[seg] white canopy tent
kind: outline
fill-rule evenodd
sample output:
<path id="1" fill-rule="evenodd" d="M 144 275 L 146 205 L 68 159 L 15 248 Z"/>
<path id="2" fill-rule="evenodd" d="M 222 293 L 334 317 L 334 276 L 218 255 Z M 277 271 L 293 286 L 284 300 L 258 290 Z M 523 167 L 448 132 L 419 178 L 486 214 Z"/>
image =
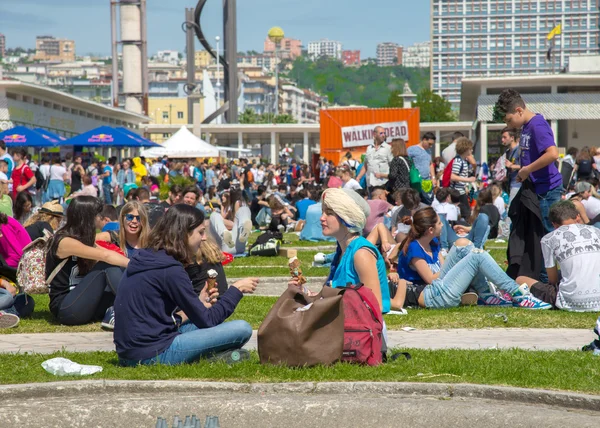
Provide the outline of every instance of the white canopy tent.
<path id="1" fill-rule="evenodd" d="M 154 158 L 161 157 L 166 155 L 170 158 L 188 158 L 211 157 L 215 157 L 219 156 L 219 149 L 209 144 L 193 134 L 184 126 L 174 134 L 160 147 L 155 147 L 142 151 L 141 155 L 148 158 Z"/>

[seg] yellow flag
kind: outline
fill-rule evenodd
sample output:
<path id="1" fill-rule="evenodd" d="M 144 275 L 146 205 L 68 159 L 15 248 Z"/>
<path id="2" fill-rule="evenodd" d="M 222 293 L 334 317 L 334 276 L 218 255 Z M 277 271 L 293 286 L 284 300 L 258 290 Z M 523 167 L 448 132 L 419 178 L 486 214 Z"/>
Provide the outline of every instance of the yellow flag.
<path id="1" fill-rule="evenodd" d="M 550 40 L 551 40 L 555 37 L 554 36 L 562 34 L 561 33 L 561 24 L 559 24 L 547 35 L 547 39 Z"/>

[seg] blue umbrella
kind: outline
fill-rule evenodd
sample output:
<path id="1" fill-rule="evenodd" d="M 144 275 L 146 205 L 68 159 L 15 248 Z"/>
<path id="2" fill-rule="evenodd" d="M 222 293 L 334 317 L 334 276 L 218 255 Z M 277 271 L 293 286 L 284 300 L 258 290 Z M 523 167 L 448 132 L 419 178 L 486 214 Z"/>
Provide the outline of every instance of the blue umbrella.
<path id="1" fill-rule="evenodd" d="M 117 129 L 107 126 L 101 126 L 81 134 L 66 141 L 65 144 L 70 145 L 86 147 L 142 147 L 145 145 L 140 138 L 135 138 Z"/>
<path id="2" fill-rule="evenodd" d="M 60 135 L 54 133 L 42 128 L 34 128 L 34 132 L 35 131 L 45 136 L 52 138 L 61 142 L 65 141 L 68 139 Z"/>
<path id="3" fill-rule="evenodd" d="M 54 147 L 59 145 L 60 141 L 54 138 L 43 135 L 31 129 L 21 126 L 17 126 L 0 133 L 0 138 L 6 143 L 7 147 Z"/>
<path id="4" fill-rule="evenodd" d="M 116 129 L 133 137 L 140 140 L 144 147 L 156 147 L 160 146 L 159 144 L 155 143 L 148 139 L 144 137 L 143 137 L 127 128 L 121 127 L 117 127 Z"/>

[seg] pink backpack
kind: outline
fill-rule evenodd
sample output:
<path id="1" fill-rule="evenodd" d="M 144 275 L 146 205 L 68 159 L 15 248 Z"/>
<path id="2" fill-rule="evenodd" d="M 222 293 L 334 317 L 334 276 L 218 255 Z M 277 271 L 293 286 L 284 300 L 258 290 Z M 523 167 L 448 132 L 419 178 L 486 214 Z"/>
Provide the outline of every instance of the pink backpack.
<path id="1" fill-rule="evenodd" d="M 364 364 L 375 366 L 382 363 L 385 349 L 383 335 L 383 320 L 379 305 L 372 291 L 363 285 L 350 285 L 340 288 L 345 289 L 343 296 L 344 324 L 344 343 L 342 361 L 352 363 Z"/>

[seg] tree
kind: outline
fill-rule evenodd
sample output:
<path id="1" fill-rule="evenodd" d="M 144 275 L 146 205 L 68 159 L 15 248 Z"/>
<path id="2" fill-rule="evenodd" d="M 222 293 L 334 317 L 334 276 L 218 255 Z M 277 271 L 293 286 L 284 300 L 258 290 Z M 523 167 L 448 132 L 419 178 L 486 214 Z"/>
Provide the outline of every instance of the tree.
<path id="1" fill-rule="evenodd" d="M 398 90 L 393 90 L 390 94 L 387 103 L 385 107 L 395 108 L 400 107 L 400 108 L 404 106 L 404 103 L 402 95 L 402 91 Z"/>
<path id="2" fill-rule="evenodd" d="M 321 57 L 312 62 L 304 57 L 299 57 L 293 62 L 291 70 L 282 72 L 287 78 L 296 82 L 298 87 L 310 89 L 322 95 L 326 95 L 331 103 L 342 105 L 362 105 L 375 108 L 388 106 L 390 92 L 397 89 L 401 90 L 406 82 L 416 91 L 425 88 L 429 88 L 429 68 L 409 68 L 401 66 L 379 67 L 374 64 L 367 64 L 360 67 L 345 67 L 341 61 L 325 57 Z"/>
<path id="3" fill-rule="evenodd" d="M 420 122 L 451 122 L 456 120 L 455 116 L 452 111 L 451 105 L 449 101 L 438 95 L 429 89 L 426 88 L 418 92 L 416 100 L 412 104 L 413 107 L 418 107 L 420 110 Z"/>
<path id="4" fill-rule="evenodd" d="M 260 118 L 254 110 L 249 108 L 246 108 L 239 116 L 239 123 L 246 124 L 254 124 L 259 123 Z"/>

